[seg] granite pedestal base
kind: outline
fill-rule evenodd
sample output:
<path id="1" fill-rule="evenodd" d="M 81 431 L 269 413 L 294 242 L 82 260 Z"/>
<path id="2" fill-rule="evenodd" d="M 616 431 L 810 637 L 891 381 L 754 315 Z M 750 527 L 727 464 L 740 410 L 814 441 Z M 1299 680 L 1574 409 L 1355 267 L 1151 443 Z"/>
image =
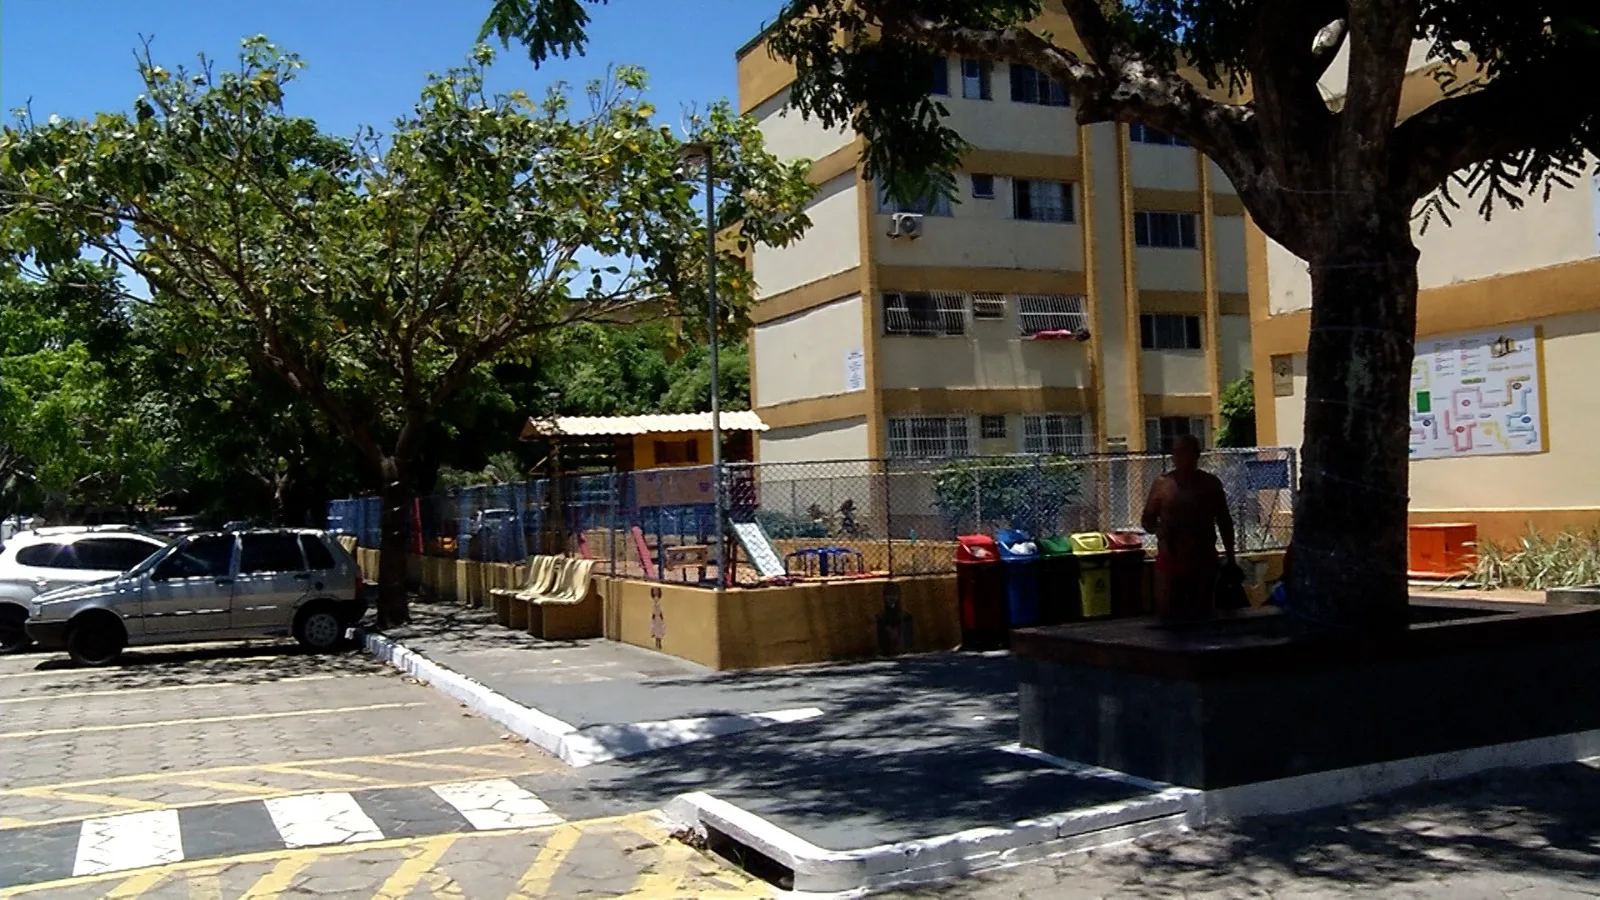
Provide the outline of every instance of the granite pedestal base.
<path id="1" fill-rule="evenodd" d="M 1147 618 L 1019 630 L 1012 639 L 1019 666 L 1021 743 L 1053 755 L 1175 785 L 1210 790 L 1600 728 L 1600 608 L 1520 606 L 1472 601 L 1415 598 L 1408 631 L 1379 639 L 1350 640 L 1297 638 L 1276 610 L 1250 610 L 1192 626 L 1165 626 Z"/>

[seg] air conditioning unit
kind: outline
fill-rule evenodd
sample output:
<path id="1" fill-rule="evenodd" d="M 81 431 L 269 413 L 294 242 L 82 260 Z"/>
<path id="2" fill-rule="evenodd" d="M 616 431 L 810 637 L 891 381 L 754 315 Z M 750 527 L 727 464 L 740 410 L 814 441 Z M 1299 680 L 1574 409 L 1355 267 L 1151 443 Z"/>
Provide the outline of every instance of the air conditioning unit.
<path id="1" fill-rule="evenodd" d="M 922 223 L 923 215 L 914 213 L 894 213 L 887 233 L 890 238 L 898 238 L 915 239 L 921 236 L 923 227 Z"/>

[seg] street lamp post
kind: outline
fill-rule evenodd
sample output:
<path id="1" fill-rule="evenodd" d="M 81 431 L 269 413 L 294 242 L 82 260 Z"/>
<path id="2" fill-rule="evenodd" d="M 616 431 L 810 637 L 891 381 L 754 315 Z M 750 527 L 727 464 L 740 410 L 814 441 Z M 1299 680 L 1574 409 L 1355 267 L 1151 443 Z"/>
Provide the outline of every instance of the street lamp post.
<path id="1" fill-rule="evenodd" d="M 714 152 L 711 143 L 691 142 L 682 147 L 682 158 L 686 164 L 698 161 L 703 167 L 706 217 L 706 266 L 707 314 L 709 341 L 709 362 L 714 508 L 714 556 L 719 587 L 727 587 L 728 580 L 725 564 L 725 513 L 720 405 L 718 318 L 716 291 L 716 249 L 714 179 Z"/>

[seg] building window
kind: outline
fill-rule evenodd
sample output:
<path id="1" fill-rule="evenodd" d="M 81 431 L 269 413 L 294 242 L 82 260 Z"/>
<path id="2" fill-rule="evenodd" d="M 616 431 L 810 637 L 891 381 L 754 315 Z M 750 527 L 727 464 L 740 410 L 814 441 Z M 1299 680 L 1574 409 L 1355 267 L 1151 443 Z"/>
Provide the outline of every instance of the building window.
<path id="1" fill-rule="evenodd" d="M 1199 316 L 1171 314 L 1141 314 L 1140 319 L 1140 334 L 1141 348 L 1147 350 L 1202 350 L 1202 337 L 1201 320 Z"/>
<path id="2" fill-rule="evenodd" d="M 910 213 L 926 215 L 945 216 L 951 215 L 951 199 L 947 196 L 936 192 L 926 197 L 913 201 L 903 201 L 891 196 L 887 185 L 880 184 L 878 192 L 879 211 L 885 213 Z"/>
<path id="3" fill-rule="evenodd" d="M 1067 107 L 1070 102 L 1064 86 L 1044 73 L 1026 65 L 1010 64 L 1010 75 L 1011 100 L 1015 102 L 1061 107 Z"/>
<path id="4" fill-rule="evenodd" d="M 1022 295 L 1017 298 L 1019 329 L 1022 335 L 1029 336 L 1045 332 L 1057 331 L 1084 332 L 1088 327 L 1085 299 L 1082 295 Z"/>
<path id="5" fill-rule="evenodd" d="M 1013 179 L 1014 217 L 1019 220 L 1055 222 L 1074 222 L 1073 193 L 1067 183 L 1055 181 Z"/>
<path id="6" fill-rule="evenodd" d="M 1077 415 L 1047 414 L 1023 416 L 1023 452 L 1030 454 L 1061 455 L 1075 456 L 1089 453 L 1089 438 L 1084 416 Z"/>
<path id="7" fill-rule="evenodd" d="M 888 420 L 888 453 L 891 458 L 904 459 L 921 459 L 962 457 L 971 455 L 967 417 L 962 416 L 948 417 L 927 417 L 893 418 Z"/>
<path id="8" fill-rule="evenodd" d="M 992 174 L 973 174 L 970 176 L 972 187 L 972 197 L 980 199 L 993 199 L 995 195 L 995 180 Z"/>
<path id="9" fill-rule="evenodd" d="M 981 415 L 979 421 L 981 439 L 988 440 L 1005 439 L 1007 432 L 1006 415 Z"/>
<path id="10" fill-rule="evenodd" d="M 949 62 L 948 58 L 941 56 L 934 58 L 931 62 L 930 84 L 929 93 L 936 96 L 946 96 L 950 95 Z"/>
<path id="11" fill-rule="evenodd" d="M 1185 147 L 1191 146 L 1184 139 L 1164 132 L 1144 124 L 1134 123 L 1129 126 L 1129 141 L 1153 145 Z"/>
<path id="12" fill-rule="evenodd" d="M 1146 448 L 1151 451 L 1170 452 L 1172 440 L 1180 435 L 1191 435 L 1197 438 L 1204 448 L 1207 435 L 1207 420 L 1202 417 L 1189 417 L 1173 416 L 1146 419 Z"/>
<path id="13" fill-rule="evenodd" d="M 958 336 L 965 333 L 966 311 L 966 298 L 962 294 L 950 292 L 928 293 L 887 293 L 883 295 L 884 331 L 886 335 L 940 336 Z"/>
<path id="14" fill-rule="evenodd" d="M 991 65 L 988 61 L 962 60 L 962 96 L 967 99 L 992 100 L 991 77 Z"/>
<path id="15" fill-rule="evenodd" d="M 1137 211 L 1134 215 L 1135 244 L 1140 247 L 1192 249 L 1196 247 L 1197 216 L 1192 213 L 1147 211 Z"/>
<path id="16" fill-rule="evenodd" d="M 699 446 L 697 440 L 691 439 L 684 441 L 653 441 L 653 448 L 654 457 L 656 465 L 683 465 L 699 462 Z"/>
<path id="17" fill-rule="evenodd" d="M 1004 318 L 1005 306 L 1005 300 L 1003 295 L 995 294 L 977 294 L 972 297 L 972 312 L 974 320 L 998 320 Z"/>

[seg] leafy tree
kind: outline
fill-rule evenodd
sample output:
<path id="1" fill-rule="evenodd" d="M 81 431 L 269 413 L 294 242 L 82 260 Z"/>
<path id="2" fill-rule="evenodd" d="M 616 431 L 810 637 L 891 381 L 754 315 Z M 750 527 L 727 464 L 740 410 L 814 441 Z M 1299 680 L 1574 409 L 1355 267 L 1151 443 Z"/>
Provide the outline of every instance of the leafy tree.
<path id="1" fill-rule="evenodd" d="M 985 528 L 989 523 L 1002 522 L 1040 537 L 1058 528 L 1059 513 L 1078 497 L 1082 488 L 1082 474 L 1077 464 L 1065 457 L 1017 458 L 1011 459 L 967 459 L 951 461 L 934 472 L 934 506 L 958 535 Z"/>
<path id="2" fill-rule="evenodd" d="M 1406 395 L 1415 342 L 1418 252 L 1412 240 L 1413 211 L 1447 214 L 1461 194 L 1479 198 L 1480 213 L 1575 181 L 1600 143 L 1600 93 L 1581 89 L 1600 49 L 1600 7 L 1588 0 L 1135 0 L 787 0 L 768 46 L 797 67 L 791 102 L 828 125 L 848 124 L 867 139 L 867 168 L 905 197 L 932 186 L 949 189 L 966 142 L 946 125 L 943 108 L 925 92 L 928 55 L 989 59 L 1029 66 L 1066 85 L 1080 123 L 1141 122 L 1180 136 L 1211 158 L 1231 181 L 1256 225 L 1311 266 L 1312 302 L 1302 475 L 1295 513 L 1294 614 L 1314 627 L 1361 632 L 1403 628 L 1408 621 L 1406 567 L 1408 463 Z M 497 0 L 485 30 L 524 43 L 534 61 L 584 50 L 587 0 Z M 1398 111 L 1414 41 L 1448 65 L 1435 103 L 1401 121 Z M 1346 90 L 1332 101 L 1318 84 L 1342 49 L 1349 60 Z"/>
<path id="3" fill-rule="evenodd" d="M 88 121 L 24 119 L 0 134 L 0 240 L 14 256 L 30 255 L 47 268 L 71 261 L 86 247 L 141 275 L 170 314 L 185 322 L 194 354 L 241 357 L 282 379 L 359 452 L 384 498 L 378 612 L 380 626 L 406 622 L 405 537 L 410 500 L 453 406 L 495 362 L 533 359 L 547 334 L 582 321 L 613 321 L 635 309 L 704 308 L 704 227 L 681 161 L 681 139 L 653 123 L 642 71 L 623 68 L 587 89 L 584 109 L 560 86 L 537 102 L 523 94 L 489 95 L 482 80 L 493 51 L 479 47 L 465 66 L 429 80 L 416 107 L 381 137 L 370 129 L 342 138 L 283 111 L 283 95 L 303 63 L 260 37 L 244 40 L 237 66 L 168 70 L 143 53 L 139 70 L 145 89 L 130 114 L 102 113 Z M 748 300 L 752 281 L 735 254 L 753 243 L 787 244 L 808 225 L 802 209 L 812 193 L 802 163 L 782 164 L 764 150 L 758 128 L 722 104 L 689 121 L 688 137 L 714 145 L 721 201 L 716 221 L 738 230 L 719 267 L 719 294 L 735 306 Z M 626 271 L 582 266 L 576 259 L 585 251 L 632 262 Z"/>
<path id="4" fill-rule="evenodd" d="M 0 492 L 7 496 L 5 507 L 19 506 L 25 500 L 58 512 L 70 506 L 133 506 L 152 500 L 159 491 L 159 475 L 166 449 L 154 430 L 158 417 L 127 378 L 130 348 L 129 325 L 112 269 L 80 263 L 60 268 L 46 280 L 31 279 L 14 270 L 0 277 Z"/>
<path id="5" fill-rule="evenodd" d="M 1225 388 L 1220 399 L 1220 408 L 1222 424 L 1217 436 L 1217 446 L 1227 448 L 1243 448 L 1257 446 L 1253 373 L 1247 372 L 1244 376 L 1234 381 Z"/>

